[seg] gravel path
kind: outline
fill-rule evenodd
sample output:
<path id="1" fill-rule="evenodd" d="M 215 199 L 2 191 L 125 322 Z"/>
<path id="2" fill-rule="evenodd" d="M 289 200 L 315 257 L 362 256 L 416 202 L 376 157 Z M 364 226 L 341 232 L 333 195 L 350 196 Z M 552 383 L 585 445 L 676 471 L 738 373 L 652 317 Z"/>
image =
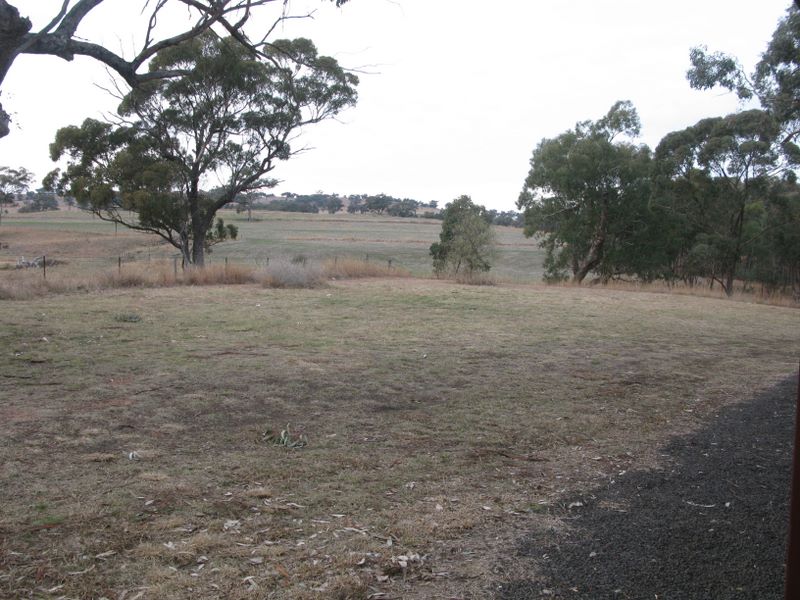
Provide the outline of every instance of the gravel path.
<path id="1" fill-rule="evenodd" d="M 523 538 L 519 552 L 537 562 L 537 578 L 502 585 L 497 596 L 503 600 L 558 598 L 577 600 L 628 599 L 676 600 L 783 599 L 783 576 L 786 542 L 792 441 L 797 380 L 794 376 L 774 388 L 742 404 L 726 408 L 702 431 L 673 440 L 663 451 L 672 458 L 666 471 L 631 472 L 588 497 L 567 499 L 564 505 L 583 503 L 555 514 L 567 524 L 567 530 L 536 533 Z"/>

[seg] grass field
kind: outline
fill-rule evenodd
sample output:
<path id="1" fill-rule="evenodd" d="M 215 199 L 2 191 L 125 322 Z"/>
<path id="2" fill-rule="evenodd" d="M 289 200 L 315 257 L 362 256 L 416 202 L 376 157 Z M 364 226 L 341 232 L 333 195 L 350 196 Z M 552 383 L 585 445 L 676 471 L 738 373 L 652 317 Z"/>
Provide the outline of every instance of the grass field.
<path id="1" fill-rule="evenodd" d="M 254 212 L 254 222 L 248 222 L 244 214 L 237 215 L 234 211 L 221 211 L 222 218 L 237 225 L 240 239 L 215 246 L 208 262 L 222 262 L 226 258 L 244 263 L 263 264 L 269 258 L 302 255 L 317 261 L 339 256 L 353 256 L 386 263 L 391 259 L 393 265 L 423 276 L 431 274 L 430 244 L 437 240 L 442 222 L 429 219 L 407 219 L 367 215 Z M 133 233 L 120 227 L 116 233 L 113 224 L 105 223 L 79 210 L 61 211 L 51 213 L 6 215 L 0 228 L 0 243 L 8 244 L 8 248 L 0 248 L 0 264 L 14 264 L 20 256 L 48 255 L 67 262 L 65 270 L 82 273 L 116 267 L 119 256 L 125 261 L 144 261 L 178 255 L 173 247 L 160 243 L 155 236 Z M 495 227 L 499 251 L 493 271 L 501 279 L 524 282 L 541 280 L 543 252 L 535 241 L 524 237 L 520 228 Z"/>
<path id="2" fill-rule="evenodd" d="M 514 576 L 516 539 L 529 527 L 556 525 L 547 508 L 627 470 L 652 467 L 661 460 L 658 445 L 671 435 L 700 426 L 720 407 L 743 399 L 796 371 L 800 342 L 798 309 L 698 297 L 512 283 L 489 287 L 466 286 L 430 279 L 336 280 L 316 289 L 269 289 L 256 285 L 110 289 L 0 303 L 0 597 L 149 599 L 172 598 L 489 598 L 497 581 Z M 427 245 L 439 229 L 425 222 L 273 215 L 259 223 L 242 223 L 243 240 L 219 247 L 214 255 L 249 261 L 261 244 L 268 255 L 355 255 L 366 248 L 374 258 L 391 256 L 412 270 L 425 271 Z M 4 255 L 52 253 L 85 258 L 52 268 L 63 277 L 93 269 L 110 253 L 163 256 L 165 249 L 75 212 L 7 220 L 0 227 Z M 501 247 L 509 279 L 539 252 L 515 230 L 502 231 L 511 245 Z"/>
<path id="3" fill-rule="evenodd" d="M 0 505 L 0 596 L 87 598 L 428 598 L 486 594 L 494 564 L 513 555 L 513 537 L 567 491 L 583 490 L 620 471 L 649 465 L 658 459 L 655 444 L 669 434 L 695 426 L 720 405 L 736 401 L 788 374 L 796 367 L 800 326 L 796 310 L 699 298 L 582 289 L 517 286 L 474 288 L 425 279 L 341 282 L 316 290 L 267 290 L 256 286 L 173 288 L 59 296 L 4 304 L 0 365 Z M 308 439 L 305 447 L 289 448 L 264 435 L 288 427 L 291 440 Z"/>

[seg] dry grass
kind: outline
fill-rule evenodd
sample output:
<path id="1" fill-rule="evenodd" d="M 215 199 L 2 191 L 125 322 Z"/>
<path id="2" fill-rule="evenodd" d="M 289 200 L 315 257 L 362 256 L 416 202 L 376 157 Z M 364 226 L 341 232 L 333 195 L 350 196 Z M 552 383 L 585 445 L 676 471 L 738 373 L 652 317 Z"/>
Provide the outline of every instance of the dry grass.
<path id="1" fill-rule="evenodd" d="M 649 283 L 612 281 L 604 284 L 585 284 L 581 285 L 568 282 L 549 284 L 558 287 L 585 287 L 634 292 L 639 292 L 731 300 L 739 302 L 745 302 L 784 307 L 800 308 L 800 298 L 796 298 L 791 293 L 771 292 L 754 287 L 746 288 L 741 282 L 736 285 L 733 293 L 729 298 L 717 284 L 713 289 L 706 285 L 696 285 L 690 286 L 681 282 L 671 283 L 659 281 Z"/>
<path id="2" fill-rule="evenodd" d="M 266 267 L 258 268 L 240 264 L 212 264 L 202 268 L 175 269 L 171 261 L 154 261 L 146 263 L 123 264 L 121 268 L 108 269 L 99 273 L 76 275 L 72 272 L 48 267 L 47 280 L 40 269 L 9 270 L 0 279 L 0 300 L 27 300 L 52 294 L 94 291 L 124 288 L 146 288 L 184 286 L 238 285 L 242 284 L 259 283 L 265 287 L 284 288 L 311 288 L 323 286 L 330 279 L 342 279 L 372 277 L 406 277 L 410 274 L 404 270 L 353 259 L 330 260 L 321 264 L 278 258 L 271 261 Z"/>
<path id="3" fill-rule="evenodd" d="M 389 598 L 491 597 L 495 565 L 511 566 L 515 535 L 548 519 L 540 508 L 625 470 L 647 467 L 657 460 L 659 443 L 673 433 L 702 425 L 717 407 L 743 399 L 795 371 L 800 327 L 796 310 L 711 299 L 599 289 L 516 286 L 473 287 L 432 280 L 379 279 L 333 283 L 324 289 L 266 289 L 257 285 L 120 289 L 81 296 L 78 302 L 49 296 L 14 305 L 0 333 L 0 425 L 0 597 L 215 598 Z M 309 445 L 295 449 L 265 442 L 262 433 L 287 427 Z"/>
<path id="4" fill-rule="evenodd" d="M 0 280 L 0 300 L 26 300 L 56 293 L 85 292 L 124 288 L 149 288 L 194 285 L 198 286 L 244 284 L 260 281 L 255 268 L 238 265 L 211 265 L 203 269 L 190 268 L 176 271 L 168 262 L 155 262 L 149 263 L 125 264 L 120 268 L 92 274 L 76 275 L 70 272 L 60 272 L 58 268 L 48 268 L 46 280 L 41 269 L 31 269 L 8 271 Z"/>
<path id="5" fill-rule="evenodd" d="M 487 286 L 497 285 L 497 279 L 494 274 L 488 272 L 476 271 L 462 271 L 455 274 L 453 280 L 457 283 L 466 285 Z"/>
<path id="6" fill-rule="evenodd" d="M 299 260 L 291 260 L 282 258 L 272 260 L 259 274 L 259 279 L 265 287 L 282 288 L 313 288 L 323 286 L 327 279 L 327 274 L 323 268 L 313 263 L 308 264 L 305 259 Z"/>
<path id="7" fill-rule="evenodd" d="M 376 278 L 389 277 L 408 277 L 412 274 L 406 269 L 391 266 L 386 262 L 369 261 L 345 257 L 345 258 L 328 259 L 323 263 L 326 274 L 331 278 L 344 279 Z"/>

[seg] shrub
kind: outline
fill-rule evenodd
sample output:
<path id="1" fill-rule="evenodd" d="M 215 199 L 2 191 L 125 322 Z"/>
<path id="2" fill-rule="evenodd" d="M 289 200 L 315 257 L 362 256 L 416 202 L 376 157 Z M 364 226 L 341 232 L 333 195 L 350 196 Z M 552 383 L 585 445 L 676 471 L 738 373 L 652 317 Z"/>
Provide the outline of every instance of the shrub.
<path id="1" fill-rule="evenodd" d="M 275 259 L 260 273 L 259 278 L 265 287 L 282 288 L 310 288 L 319 287 L 325 284 L 326 277 L 323 269 L 315 265 L 299 263 L 293 260 Z"/>

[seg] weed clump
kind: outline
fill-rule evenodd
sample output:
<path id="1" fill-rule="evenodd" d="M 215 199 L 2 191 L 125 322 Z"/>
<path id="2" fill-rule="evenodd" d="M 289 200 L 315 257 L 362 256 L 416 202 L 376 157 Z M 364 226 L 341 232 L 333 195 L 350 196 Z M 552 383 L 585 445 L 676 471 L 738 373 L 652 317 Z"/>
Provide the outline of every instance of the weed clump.
<path id="1" fill-rule="evenodd" d="M 298 262 L 294 260 L 277 259 L 272 261 L 258 276 L 265 287 L 278 288 L 314 288 L 323 286 L 327 279 L 325 271 L 317 265 Z"/>

